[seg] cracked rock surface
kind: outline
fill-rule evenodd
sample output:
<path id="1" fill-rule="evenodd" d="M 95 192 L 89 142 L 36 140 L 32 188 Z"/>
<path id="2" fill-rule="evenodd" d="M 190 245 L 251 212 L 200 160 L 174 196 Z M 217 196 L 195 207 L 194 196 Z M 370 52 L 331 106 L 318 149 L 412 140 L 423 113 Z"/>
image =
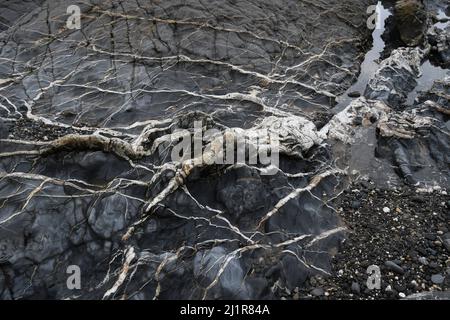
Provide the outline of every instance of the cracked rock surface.
<path id="1" fill-rule="evenodd" d="M 308 286 L 313 277 L 334 277 L 333 259 L 348 235 L 349 225 L 337 206 L 354 180 L 370 181 L 382 189 L 400 186 L 413 190 L 446 190 L 449 185 L 449 74 L 417 97 L 415 105 L 405 106 L 406 96 L 416 87 L 422 62 L 432 50 L 427 46 L 395 49 L 370 80 L 365 92 L 340 112 L 333 110 L 336 100 L 357 79 L 361 63 L 370 44 L 366 10 L 375 0 L 196 1 L 160 0 L 104 1 L 37 0 L 0 2 L 0 299 L 281 299 Z M 278 166 L 250 161 L 255 136 L 266 144 L 268 153 L 275 155 L 272 133 L 280 136 Z M 246 142 L 243 161 L 221 162 L 220 147 L 238 144 L 240 137 Z M 78 5 L 81 11 L 81 30 L 71 29 L 66 26 L 69 5 Z M 81 272 L 81 288 L 72 291 L 67 285 L 68 267 L 77 265 Z M 173 158 L 182 139 L 194 141 L 191 152 L 178 159 Z M 440 33 L 433 39 L 444 54 L 446 37 Z M 200 129 L 201 157 L 194 153 Z M 444 220 L 441 231 L 448 227 Z"/>

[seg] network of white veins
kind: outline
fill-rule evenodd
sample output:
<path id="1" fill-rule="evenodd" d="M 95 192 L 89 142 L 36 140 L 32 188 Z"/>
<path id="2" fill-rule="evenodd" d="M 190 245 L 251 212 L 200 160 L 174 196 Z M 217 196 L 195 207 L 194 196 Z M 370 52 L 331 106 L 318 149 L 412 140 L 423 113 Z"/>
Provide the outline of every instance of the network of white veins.
<path id="1" fill-rule="evenodd" d="M 317 130 L 314 124 L 305 118 L 290 113 L 288 106 L 278 104 L 268 105 L 264 98 L 258 97 L 263 88 L 254 85 L 248 92 L 234 92 L 221 95 L 209 94 L 184 90 L 164 89 L 153 90 L 129 88 L 128 92 L 104 88 L 99 85 L 70 83 L 71 78 L 78 70 L 72 70 L 60 79 L 54 80 L 34 93 L 28 92 L 30 98 L 22 102 L 28 111 L 23 114 L 4 92 L 27 77 L 27 73 L 15 74 L 10 78 L 0 80 L 0 96 L 6 103 L 0 104 L 0 108 L 7 114 L 3 121 L 16 121 L 22 118 L 56 127 L 73 129 L 78 134 L 70 134 L 51 141 L 33 141 L 10 138 L 0 141 L 5 144 L 18 146 L 15 151 L 0 152 L 0 158 L 24 157 L 34 159 L 67 149 L 95 149 L 113 153 L 128 162 L 130 167 L 147 171 L 153 174 L 150 182 L 117 177 L 104 186 L 100 186 L 76 179 L 64 180 L 28 172 L 0 172 L 0 179 L 12 179 L 23 182 L 23 189 L 16 192 L 28 194 L 25 201 L 18 211 L 0 221 L 0 229 L 26 211 L 29 204 L 36 197 L 53 197 L 42 192 L 47 184 L 73 187 L 79 194 L 57 196 L 67 198 L 100 196 L 107 193 L 115 193 L 125 198 L 140 202 L 144 208 L 141 216 L 123 235 L 125 249 L 119 250 L 113 259 L 122 259 L 122 268 L 108 272 L 103 283 L 115 276 L 114 285 L 105 293 L 104 298 L 113 297 L 127 280 L 131 281 L 130 275 L 145 258 L 145 254 L 136 252 L 134 247 L 125 245 L 138 227 L 152 217 L 152 212 L 171 194 L 178 190 L 185 193 L 203 210 L 211 212 L 210 218 L 186 216 L 169 209 L 172 214 L 180 219 L 201 220 L 210 227 L 228 229 L 238 238 L 209 240 L 196 244 L 201 247 L 207 244 L 216 245 L 222 242 L 241 242 L 246 244 L 216 261 L 221 266 L 216 276 L 203 292 L 206 299 L 209 290 L 215 286 L 230 262 L 249 250 L 281 248 L 284 254 L 292 255 L 307 267 L 325 273 L 326 271 L 307 263 L 304 258 L 285 248 L 294 243 L 302 243 L 306 251 L 317 242 L 345 229 L 341 227 L 325 231 L 318 235 L 305 235 L 290 237 L 287 241 L 271 244 L 262 244 L 254 240 L 256 235 L 263 235 L 261 229 L 267 220 L 278 213 L 291 200 L 304 193 L 308 193 L 316 198 L 312 191 L 323 179 L 345 175 L 346 171 L 324 162 L 319 172 L 280 173 L 290 177 L 309 177 L 308 185 L 301 188 L 294 188 L 257 222 L 255 230 L 241 230 L 230 222 L 223 211 L 204 205 L 192 196 L 184 182 L 194 169 L 206 165 L 204 160 L 190 159 L 180 162 L 170 161 L 159 166 L 141 160 L 157 152 L 158 146 L 172 141 L 170 130 L 175 124 L 176 118 L 172 117 L 162 120 L 149 119 L 119 127 L 107 127 L 108 121 L 117 113 L 122 112 L 120 108 L 106 119 L 103 127 L 80 127 L 55 120 L 51 115 L 45 116 L 34 112 L 35 104 L 50 90 L 57 87 L 85 89 L 85 93 L 80 98 L 101 93 L 116 95 L 167 93 L 179 93 L 201 99 L 228 102 L 244 101 L 254 103 L 262 108 L 266 117 L 252 128 L 245 130 L 257 132 L 261 128 L 286 132 L 289 144 L 280 143 L 281 153 L 302 158 L 301 152 L 324 143 L 329 136 L 348 142 L 352 109 L 348 108 L 334 118 L 322 130 Z M 308 66 L 317 61 L 323 61 L 335 69 L 351 74 L 351 71 L 332 62 L 329 58 L 331 48 L 356 39 L 333 40 L 325 44 L 321 52 L 313 53 L 284 41 L 265 37 L 246 30 L 229 29 L 201 23 L 142 17 L 105 11 L 99 13 L 130 21 L 138 19 L 169 24 L 188 24 L 201 28 L 208 28 L 223 32 L 241 33 L 262 40 L 277 43 L 282 47 L 297 50 L 307 58 L 294 66 L 280 66 L 283 54 L 275 62 L 271 73 L 264 74 L 227 62 L 183 55 L 159 57 L 149 57 L 134 53 L 112 52 L 101 48 L 93 41 L 85 45 L 91 53 L 81 59 L 92 59 L 98 56 L 120 60 L 124 63 L 135 61 L 159 62 L 167 70 L 180 62 L 216 65 L 279 87 L 278 97 L 282 97 L 284 86 L 293 85 L 316 94 L 332 98 L 336 96 L 321 88 L 325 83 L 317 79 L 312 85 L 295 80 L 298 75 L 308 73 Z M 137 198 L 120 192 L 122 188 L 133 185 L 151 186 L 165 170 L 171 170 L 176 174 L 158 194 L 148 199 Z M 159 276 L 165 265 L 178 259 L 184 250 L 196 249 L 192 247 L 181 247 L 167 254 L 157 269 L 154 279 L 159 280 Z M 203 159 L 213 159 L 218 156 L 214 136 L 204 147 Z M 162 136 L 154 140 L 151 148 L 147 149 L 143 146 L 150 136 L 157 132 L 163 132 Z M 223 132 L 227 135 L 246 133 L 244 129 L 223 127 Z M 42 34 L 44 46 L 47 38 L 66 41 L 61 34 Z M 28 64 L 24 61 L 13 61 L 0 57 L 0 63 Z M 304 95 L 298 90 L 298 98 L 313 103 L 310 95 Z M 229 165 L 225 170 L 231 170 L 238 166 L 250 166 L 246 164 Z M 51 67 L 49 58 L 40 68 Z M 6 204 L 11 196 L 0 202 L 0 208 Z M 158 298 L 160 288 L 159 283 L 154 298 Z M 265 168 L 252 166 L 254 170 L 261 171 Z M 291 76 L 286 76 L 290 71 L 297 71 Z M 140 129 L 140 134 L 128 132 Z M 215 111 L 208 116 L 214 120 Z M 65 59 L 63 55 L 52 59 Z M 382 106 L 374 106 L 378 110 L 383 110 Z M 330 209 L 326 200 L 320 199 Z M 183 112 L 183 106 L 178 113 Z"/>

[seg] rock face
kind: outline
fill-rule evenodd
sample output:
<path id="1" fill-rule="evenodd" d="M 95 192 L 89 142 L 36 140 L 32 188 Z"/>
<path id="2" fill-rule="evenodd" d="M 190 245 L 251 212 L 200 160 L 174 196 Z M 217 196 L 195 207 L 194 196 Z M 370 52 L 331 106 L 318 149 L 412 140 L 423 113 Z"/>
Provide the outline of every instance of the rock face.
<path id="1" fill-rule="evenodd" d="M 402 104 L 416 83 L 422 59 L 429 53 L 417 48 L 400 48 L 381 64 L 363 95 L 353 101 L 337 115 L 332 109 L 337 96 L 346 91 L 357 75 L 367 35 L 365 11 L 374 1 L 232 1 L 119 1 L 79 1 L 60 0 L 2 3 L 0 37 L 0 293 L 1 299 L 281 299 L 299 291 L 311 279 L 332 276 L 332 258 L 345 239 L 347 228 L 335 206 L 335 200 L 357 172 L 380 183 L 448 188 L 448 78 L 436 83 L 432 89 L 420 96 L 418 105 L 406 107 Z M 67 8 L 75 4 L 81 11 L 80 30 L 67 27 Z M 67 285 L 68 272 L 79 267 L 82 287 L 74 289 Z M 315 286 L 315 296 L 326 296 L 325 289 Z"/>
<path id="2" fill-rule="evenodd" d="M 423 41 L 425 32 L 427 28 L 427 14 L 424 6 L 421 0 L 398 0 L 395 5 L 396 23 L 402 40 L 406 45 L 411 47 L 419 45 Z"/>
<path id="3" fill-rule="evenodd" d="M 0 3 L 0 31 L 4 31 L 13 25 L 25 15 L 30 12 L 31 12 L 43 4 L 45 0 L 8 0 Z"/>
<path id="4" fill-rule="evenodd" d="M 417 84 L 416 80 L 419 75 L 420 71 L 421 62 L 425 55 L 425 52 L 418 48 L 400 48 L 393 51 L 390 57 L 382 61 L 379 68 L 369 82 L 364 95 L 370 99 L 383 101 L 391 106 L 398 106 L 405 102 L 408 94 L 415 88 Z"/>
<path id="5" fill-rule="evenodd" d="M 343 170 L 330 165 L 331 156 L 317 125 L 329 111 L 335 97 L 350 84 L 358 68 L 359 47 L 366 33 L 364 12 L 370 1 L 320 1 L 314 6 L 306 1 L 208 1 L 200 5 L 194 1 L 85 1 L 10 2 L 2 12 L 0 82 L 0 136 L 0 216 L 1 264 L 0 297 L 6 299 L 35 298 L 116 298 L 145 299 L 280 298 L 285 288 L 291 290 L 302 285 L 311 274 L 329 274 L 331 256 L 344 236 L 345 228 L 323 194 L 332 196 L 344 181 Z M 267 163 L 249 161 L 253 137 L 266 142 L 268 155 L 273 155 L 271 134 L 279 134 L 279 165 L 271 171 Z M 247 142 L 243 163 L 217 163 L 221 143 L 234 144 L 240 136 Z M 185 138 L 196 139 L 195 123 L 200 123 L 202 156 L 176 158 L 178 142 Z M 69 29 L 66 24 L 68 5 L 79 5 L 81 13 L 81 30 Z M 67 267 L 77 265 L 81 271 L 81 289 L 73 291 L 67 287 Z M 331 20 L 336 28 L 328 28 Z"/>
<path id="6" fill-rule="evenodd" d="M 438 61 L 444 66 L 448 68 L 450 65 L 450 25 L 449 25 L 443 29 L 435 28 L 430 31 L 428 35 L 430 43 L 433 45 L 434 53 Z"/>

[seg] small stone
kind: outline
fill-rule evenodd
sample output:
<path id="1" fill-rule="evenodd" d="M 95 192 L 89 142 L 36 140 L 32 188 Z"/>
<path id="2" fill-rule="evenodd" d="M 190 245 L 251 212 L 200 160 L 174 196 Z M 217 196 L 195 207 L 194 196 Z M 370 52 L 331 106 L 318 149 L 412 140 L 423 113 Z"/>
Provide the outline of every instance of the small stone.
<path id="1" fill-rule="evenodd" d="M 361 267 L 366 268 L 370 265 L 370 262 L 368 260 L 364 260 L 360 263 Z"/>
<path id="2" fill-rule="evenodd" d="M 389 270 L 399 274 L 403 274 L 404 273 L 404 269 L 394 262 L 392 261 L 386 261 L 385 264 L 386 268 Z"/>
<path id="3" fill-rule="evenodd" d="M 356 200 L 352 202 L 351 206 L 353 209 L 357 209 L 360 208 L 361 204 L 361 202 L 357 200 Z"/>
<path id="4" fill-rule="evenodd" d="M 382 209 L 384 213 L 389 213 L 390 211 L 391 210 L 387 207 L 385 207 Z"/>
<path id="5" fill-rule="evenodd" d="M 399 293 L 399 297 L 403 299 L 404 298 L 406 297 L 405 293 L 401 292 Z"/>
<path id="6" fill-rule="evenodd" d="M 312 295 L 317 297 L 320 296 L 324 295 L 324 290 L 321 288 L 316 288 L 312 290 L 311 293 Z"/>
<path id="7" fill-rule="evenodd" d="M 386 292 L 391 292 L 392 290 L 392 288 L 389 284 L 385 289 Z"/>
<path id="8" fill-rule="evenodd" d="M 447 251 L 450 252 L 450 239 L 445 239 L 443 242 L 443 244 Z"/>
<path id="9" fill-rule="evenodd" d="M 357 98 L 361 96 L 361 93 L 358 91 L 352 91 L 354 92 L 349 92 L 348 95 L 348 97 L 353 98 Z"/>
<path id="10" fill-rule="evenodd" d="M 361 125 L 363 120 L 364 119 L 360 116 L 356 116 L 353 121 L 353 124 L 356 125 Z"/>
<path id="11" fill-rule="evenodd" d="M 440 267 L 438 263 L 433 261 L 434 262 L 429 263 L 429 267 L 432 269 L 439 269 Z"/>
<path id="12" fill-rule="evenodd" d="M 429 263 L 427 259 L 425 258 L 427 257 L 421 257 L 417 260 L 423 265 L 428 265 Z"/>
<path id="13" fill-rule="evenodd" d="M 429 234 L 431 233 L 427 234 L 426 233 L 425 237 L 427 240 L 434 241 L 436 240 L 436 235 L 434 234 Z"/>
<path id="14" fill-rule="evenodd" d="M 356 294 L 359 294 L 360 292 L 360 287 L 359 283 L 355 282 L 353 282 L 351 286 L 351 291 Z"/>
<path id="15" fill-rule="evenodd" d="M 394 289 L 398 291 L 398 292 L 402 292 L 406 290 L 406 286 L 400 283 L 396 283 L 395 285 L 394 283 Z"/>
<path id="16" fill-rule="evenodd" d="M 419 247 L 415 250 L 418 250 L 416 251 L 423 255 L 427 255 L 429 253 L 426 251 L 427 250 L 421 247 Z"/>
<path id="17" fill-rule="evenodd" d="M 434 274 L 436 275 L 432 275 L 431 280 L 433 283 L 439 285 L 443 283 L 445 279 L 445 277 L 440 274 Z"/>
<path id="18" fill-rule="evenodd" d="M 377 115 L 372 114 L 369 119 L 371 123 L 375 123 L 378 119 Z"/>
<path id="19" fill-rule="evenodd" d="M 411 200 L 414 202 L 421 203 L 425 202 L 425 200 L 423 196 L 417 195 L 412 197 L 411 196 Z"/>

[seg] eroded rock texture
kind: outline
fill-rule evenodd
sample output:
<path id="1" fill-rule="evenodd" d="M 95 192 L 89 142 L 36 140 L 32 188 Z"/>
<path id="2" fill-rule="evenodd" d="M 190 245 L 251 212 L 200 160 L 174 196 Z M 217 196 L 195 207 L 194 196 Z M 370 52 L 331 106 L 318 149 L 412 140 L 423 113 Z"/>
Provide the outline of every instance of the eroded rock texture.
<path id="1" fill-rule="evenodd" d="M 374 1 L 233 1 L 142 1 L 62 1 L 6 2 L 0 16 L 0 197 L 0 297 L 4 299 L 36 298 L 131 299 L 242 299 L 276 298 L 300 286 L 313 274 L 329 275 L 331 258 L 347 230 L 333 206 L 333 201 L 348 183 L 350 169 L 388 181 L 448 186 L 448 131 L 445 125 L 448 115 L 448 78 L 429 93 L 432 97 L 420 105 L 420 114 L 411 118 L 411 112 L 388 105 L 391 96 L 398 105 L 406 93 L 384 93 L 384 87 L 355 101 L 341 113 L 333 116 L 334 101 L 356 78 L 370 32 L 366 26 L 366 8 Z M 212 164 L 220 156 L 216 149 L 220 137 L 263 136 L 267 130 L 281 135 L 279 167 L 274 170 L 260 163 Z M 203 140 L 203 162 L 191 156 L 176 162 L 171 156 L 182 128 L 195 140 L 195 122 L 201 122 L 202 130 L 217 129 Z M 81 30 L 66 28 L 67 6 L 75 4 L 82 8 Z M 66 284 L 70 264 L 81 268 L 82 289 L 70 291 Z M 364 154 L 366 166 L 358 162 L 359 147 L 368 136 L 375 141 Z M 370 161 L 382 161 L 377 170 L 388 168 L 381 177 Z M 387 149 L 376 157 L 376 150 Z"/>

